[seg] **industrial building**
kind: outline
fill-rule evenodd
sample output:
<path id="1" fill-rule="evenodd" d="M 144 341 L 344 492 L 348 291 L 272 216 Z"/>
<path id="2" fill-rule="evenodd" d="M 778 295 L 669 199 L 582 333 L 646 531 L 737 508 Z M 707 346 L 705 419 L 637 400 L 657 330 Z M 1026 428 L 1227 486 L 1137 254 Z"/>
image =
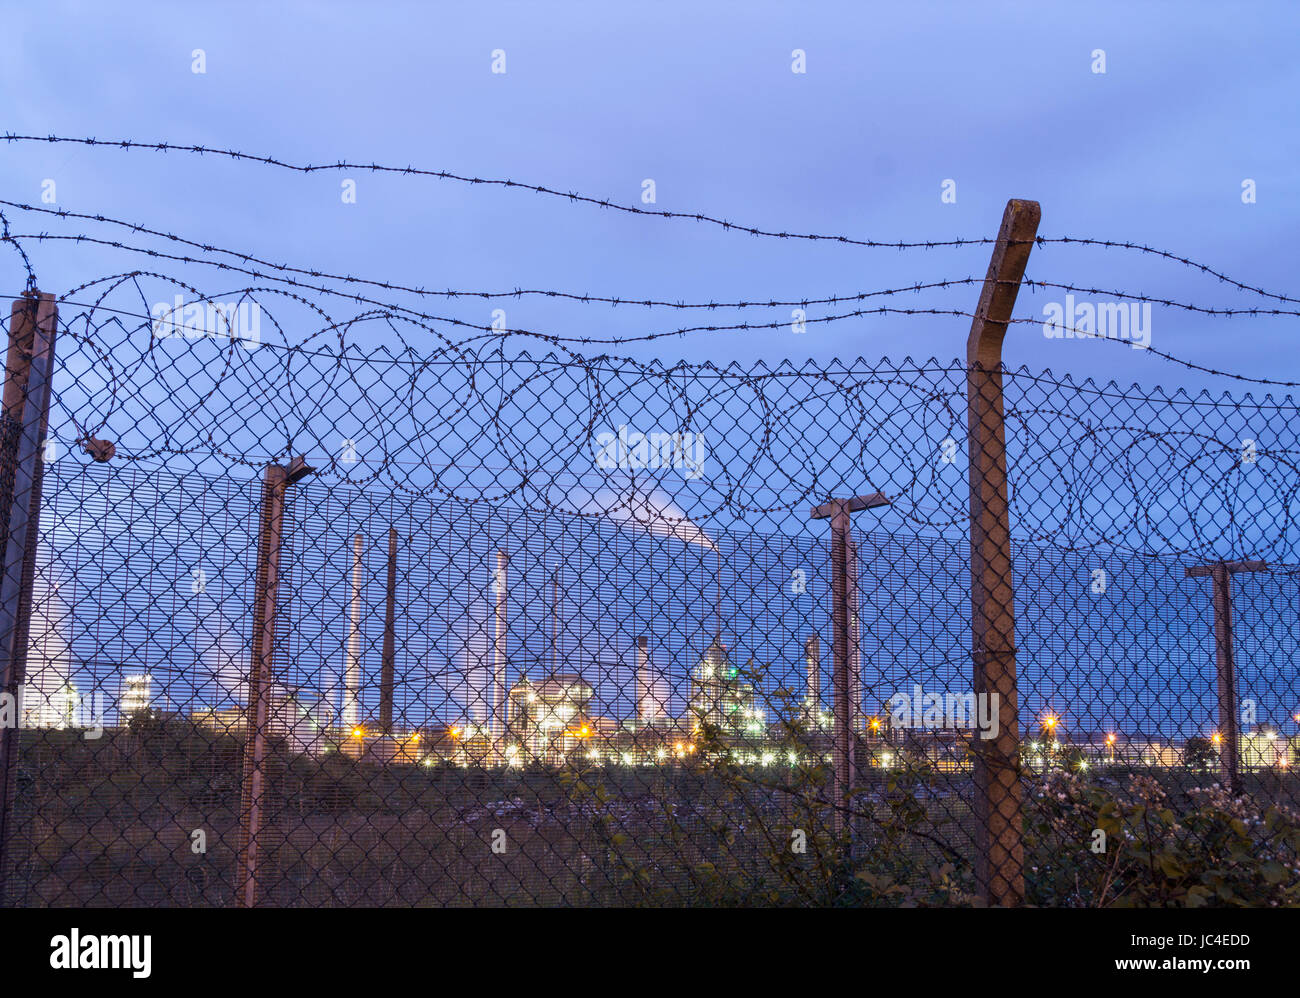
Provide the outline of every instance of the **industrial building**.
<path id="1" fill-rule="evenodd" d="M 128 721 L 135 718 L 149 716 L 152 708 L 152 675 L 147 673 L 124 674 L 122 681 L 118 711 L 123 720 Z"/>
<path id="2" fill-rule="evenodd" d="M 716 636 L 705 651 L 701 660 L 691 671 L 689 707 L 694 729 L 698 731 L 706 725 L 717 730 L 721 735 L 733 737 L 763 733 L 763 712 L 756 707 L 753 685 L 742 678 L 730 658 L 727 646 Z"/>
<path id="3" fill-rule="evenodd" d="M 560 765 L 596 733 L 596 726 L 589 714 L 589 706 L 594 692 L 591 686 L 577 674 L 563 673 L 533 683 L 526 675 L 509 691 L 506 727 L 507 753 L 515 763 L 541 762 Z"/>
<path id="4" fill-rule="evenodd" d="M 268 735 L 281 741 L 289 751 L 298 754 L 321 755 L 328 747 L 328 722 L 324 716 L 325 706 L 322 702 L 309 700 L 278 684 L 268 691 Z M 191 718 L 196 724 L 223 735 L 243 737 L 247 726 L 247 712 L 244 705 L 230 708 L 207 710 L 192 713 Z"/>

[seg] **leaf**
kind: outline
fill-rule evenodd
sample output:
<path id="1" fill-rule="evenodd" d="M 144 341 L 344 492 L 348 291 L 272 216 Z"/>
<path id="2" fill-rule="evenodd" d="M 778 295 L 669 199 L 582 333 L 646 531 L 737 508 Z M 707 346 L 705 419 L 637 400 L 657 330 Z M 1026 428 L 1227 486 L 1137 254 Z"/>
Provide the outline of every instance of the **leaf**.
<path id="1" fill-rule="evenodd" d="M 1186 871 L 1185 868 L 1175 855 L 1169 852 L 1160 853 L 1156 859 L 1156 863 L 1164 874 L 1171 879 L 1178 879 L 1185 875 Z"/>
<path id="2" fill-rule="evenodd" d="M 1287 874 L 1286 868 L 1281 864 L 1275 861 L 1267 861 L 1260 865 L 1260 872 L 1267 883 L 1272 884 L 1277 884 L 1282 882 L 1286 878 Z"/>

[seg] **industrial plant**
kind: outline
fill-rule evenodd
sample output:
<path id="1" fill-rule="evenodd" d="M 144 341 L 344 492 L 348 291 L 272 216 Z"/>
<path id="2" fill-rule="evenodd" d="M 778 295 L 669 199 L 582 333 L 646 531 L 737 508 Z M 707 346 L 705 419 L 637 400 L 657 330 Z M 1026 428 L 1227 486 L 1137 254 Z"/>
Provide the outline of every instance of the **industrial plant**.
<path id="1" fill-rule="evenodd" d="M 446 661 L 441 671 L 461 674 L 458 716 L 445 716 L 458 702 L 415 700 L 423 716 L 396 708 L 407 676 L 396 674 L 399 531 L 389 527 L 381 664 L 377 671 L 368 664 L 366 535 L 350 534 L 338 659 L 315 686 L 274 678 L 266 688 L 265 733 L 290 754 L 318 757 L 333 753 L 367 764 L 527 769 L 573 765 L 662 766 L 694 764 L 718 754 L 740 765 L 771 766 L 833 764 L 836 721 L 835 696 L 827 697 L 822 635 L 804 634 L 799 663 L 740 664 L 723 636 L 722 586 L 708 578 L 698 588 L 713 597 L 692 656 L 685 661 L 644 632 L 623 640 L 632 674 L 617 682 L 615 670 L 589 659 L 583 646 L 561 648 L 569 623 L 561 621 L 558 567 L 549 572 L 549 606 L 539 614 L 526 607 L 522 616 L 531 627 L 544 623 L 548 646 L 542 657 L 511 646 L 511 557 L 503 547 L 493 552 L 481 618 L 467 621 L 467 631 L 484 636 L 476 656 L 466 640 L 462 665 Z M 847 543 L 847 716 L 858 770 L 891 768 L 908 760 L 926 762 L 941 771 L 966 772 L 979 734 L 972 726 L 947 722 L 896 724 L 886 696 L 864 699 L 864 676 L 873 668 L 862 652 L 869 630 L 862 620 L 857 538 Z M 217 610 L 214 624 L 219 636 L 207 645 L 192 670 L 215 678 L 220 705 L 174 709 L 154 671 L 118 667 L 114 718 L 123 728 L 143 719 L 183 718 L 215 734 L 242 739 L 247 735 L 246 693 L 249 656 Z M 22 727 L 54 729 L 88 726 L 68 629 L 73 617 L 44 570 L 39 573 L 29 635 L 31 674 L 23 692 Z M 1069 731 L 1055 720 L 1026 745 L 1025 766 L 1031 772 L 1091 765 L 1181 766 L 1188 763 L 1188 741 L 1134 732 Z M 1264 723 L 1238 734 L 1240 763 L 1247 770 L 1285 769 L 1294 765 L 1299 741 Z M 665 527 L 663 513 L 644 503 L 623 524 L 665 540 L 697 546 L 723 563 L 718 545 L 682 516 Z M 1223 743 L 1219 733 L 1205 732 L 1216 753 Z M 99 693 L 101 682 L 90 676 L 86 691 Z M 428 717 L 428 707 L 442 708 L 442 720 Z"/>

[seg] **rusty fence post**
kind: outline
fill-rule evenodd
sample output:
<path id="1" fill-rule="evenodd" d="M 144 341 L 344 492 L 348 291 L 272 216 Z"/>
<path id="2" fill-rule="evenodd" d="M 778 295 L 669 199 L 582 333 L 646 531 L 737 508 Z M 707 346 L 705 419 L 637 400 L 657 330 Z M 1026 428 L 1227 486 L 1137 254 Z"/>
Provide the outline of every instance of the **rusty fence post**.
<path id="1" fill-rule="evenodd" d="M 1264 561 L 1220 561 L 1186 568 L 1185 578 L 1211 576 L 1213 584 L 1213 602 L 1219 724 L 1221 777 L 1224 785 L 1234 795 L 1241 794 L 1240 765 L 1240 738 L 1235 680 L 1235 660 L 1231 578 L 1236 573 L 1269 571 Z"/>
<path id="2" fill-rule="evenodd" d="M 831 524 L 832 596 L 833 600 L 832 629 L 832 688 L 833 694 L 835 831 L 841 835 L 846 827 L 845 810 L 850 809 L 853 778 L 856 771 L 856 741 L 852 727 L 852 709 L 849 699 L 852 686 L 849 670 L 849 635 L 847 549 L 850 515 L 843 500 L 832 501 Z"/>
<path id="3" fill-rule="evenodd" d="M 852 513 L 889 504 L 889 499 L 880 493 L 846 499 L 832 499 L 810 510 L 811 519 L 830 519 L 831 535 L 833 658 L 832 684 L 833 696 L 833 830 L 838 838 L 848 834 L 850 851 L 854 842 L 854 822 L 845 820 L 854 807 L 851 798 L 857 774 L 857 743 L 860 733 L 855 730 L 855 720 L 861 713 L 861 705 L 852 703 L 854 692 L 861 689 L 860 678 L 854 683 L 851 664 L 856 658 L 852 644 L 852 618 L 850 604 L 850 522 Z"/>
<path id="4" fill-rule="evenodd" d="M 273 464 L 267 467 L 263 479 L 253 617 L 252 650 L 246 709 L 236 876 L 236 907 L 254 907 L 259 899 L 258 869 L 262 858 L 260 852 L 266 797 L 265 759 L 269 724 L 277 618 L 280 559 L 284 528 L 284 510 L 287 488 L 313 471 L 299 455 L 287 467 Z"/>
<path id="5" fill-rule="evenodd" d="M 58 317 L 54 297 L 32 289 L 16 300 L 12 306 L 0 428 L 0 541 L 3 545 L 3 575 L 0 579 L 0 693 L 7 697 L 14 721 L 0 729 L 0 905 L 10 905 L 8 843 L 14 832 L 13 821 L 16 758 L 22 717 L 21 696 L 24 681 L 43 476 L 42 453 L 48 422 Z"/>
<path id="6" fill-rule="evenodd" d="M 1017 906 L 1024 898 L 1022 823 L 1023 794 L 1020 779 L 1014 591 L 1011 553 L 1002 368 L 1002 345 L 1041 216 L 1038 202 L 1014 199 L 1007 204 L 968 339 L 968 405 L 973 681 L 975 697 L 996 697 L 998 728 L 995 738 L 980 741 L 974 763 L 976 838 L 975 868 L 977 887 L 988 905 Z"/>

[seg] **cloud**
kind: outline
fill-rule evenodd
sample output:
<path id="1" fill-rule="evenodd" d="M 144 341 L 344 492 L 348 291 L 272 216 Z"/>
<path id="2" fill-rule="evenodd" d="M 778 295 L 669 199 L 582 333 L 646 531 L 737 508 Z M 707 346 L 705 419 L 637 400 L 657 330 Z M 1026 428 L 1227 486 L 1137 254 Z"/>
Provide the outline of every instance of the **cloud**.
<path id="1" fill-rule="evenodd" d="M 655 536 L 674 538 L 688 544 L 696 544 L 710 551 L 717 551 L 717 545 L 700 526 L 693 522 L 685 512 L 671 499 L 658 490 L 644 490 L 632 488 L 624 491 L 605 490 L 596 494 L 586 508 L 586 512 L 599 514 L 630 528 L 643 530 Z"/>

